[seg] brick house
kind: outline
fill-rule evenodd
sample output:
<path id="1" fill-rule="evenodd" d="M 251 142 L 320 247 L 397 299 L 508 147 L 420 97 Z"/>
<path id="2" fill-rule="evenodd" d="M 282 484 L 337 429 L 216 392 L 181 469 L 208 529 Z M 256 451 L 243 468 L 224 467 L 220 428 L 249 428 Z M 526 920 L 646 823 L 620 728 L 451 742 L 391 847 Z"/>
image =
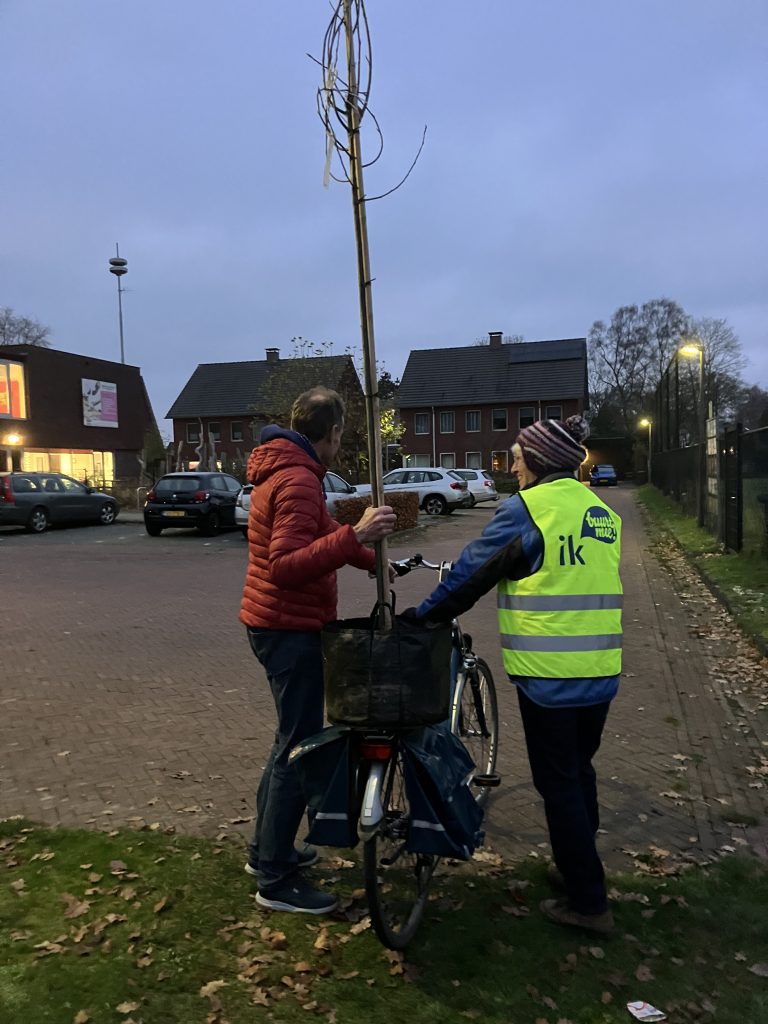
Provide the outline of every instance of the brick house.
<path id="1" fill-rule="evenodd" d="M 58 472 L 101 485 L 138 478 L 148 443 L 160 445 L 157 427 L 144 382 L 138 367 L 40 346 L 19 344 L 0 346 L 0 469 L 21 469 L 29 471 Z"/>
<path id="2" fill-rule="evenodd" d="M 319 384 L 339 392 L 347 404 L 347 427 L 344 440 L 352 446 L 356 440 L 356 424 L 362 416 L 363 392 L 351 357 L 347 355 L 281 359 L 278 348 L 267 348 L 265 360 L 199 364 L 166 415 L 173 421 L 173 444 L 177 464 L 187 468 L 197 464 L 206 442 L 213 440 L 213 459 L 224 465 L 243 464 L 258 441 L 261 428 L 270 421 L 288 425 L 291 406 L 297 395 Z"/>
<path id="3" fill-rule="evenodd" d="M 411 466 L 433 465 L 448 468 L 484 468 L 500 474 L 509 472 L 511 460 L 509 450 L 520 428 L 542 418 L 564 419 L 588 408 L 587 359 L 585 338 L 504 344 L 501 332 L 491 332 L 488 345 L 418 350 L 411 351 L 396 398 L 399 419 L 406 429 L 402 442 L 404 457 Z"/>

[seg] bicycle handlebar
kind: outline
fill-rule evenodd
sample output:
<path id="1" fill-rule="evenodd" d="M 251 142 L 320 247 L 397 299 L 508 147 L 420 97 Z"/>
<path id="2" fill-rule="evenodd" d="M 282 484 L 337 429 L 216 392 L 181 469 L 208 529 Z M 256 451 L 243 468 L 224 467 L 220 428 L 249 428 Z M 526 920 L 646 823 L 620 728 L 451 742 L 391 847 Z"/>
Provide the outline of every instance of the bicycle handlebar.
<path id="1" fill-rule="evenodd" d="M 424 559 L 422 555 L 418 553 L 398 561 L 392 561 L 391 564 L 397 575 L 402 576 L 406 575 L 415 568 L 424 568 L 439 571 L 442 566 L 438 563 L 432 563 Z"/>

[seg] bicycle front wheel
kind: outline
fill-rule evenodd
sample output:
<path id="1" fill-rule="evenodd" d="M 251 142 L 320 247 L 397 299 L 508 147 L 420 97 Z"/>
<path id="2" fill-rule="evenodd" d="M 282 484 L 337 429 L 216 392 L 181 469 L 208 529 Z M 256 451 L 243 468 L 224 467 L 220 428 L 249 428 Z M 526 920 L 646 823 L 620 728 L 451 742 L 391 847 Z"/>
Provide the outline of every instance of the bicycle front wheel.
<path id="1" fill-rule="evenodd" d="M 364 879 L 372 926 L 379 939 L 387 948 L 398 950 L 404 949 L 413 937 L 424 914 L 429 886 L 439 857 L 411 853 L 406 850 L 407 833 L 410 820 L 410 808 L 407 800 L 401 751 L 396 750 L 388 764 L 382 790 L 382 804 L 384 816 L 374 835 L 363 844 Z"/>
<path id="2" fill-rule="evenodd" d="M 474 667 L 463 674 L 456 696 L 452 729 L 466 747 L 476 766 L 478 773 L 490 775 L 495 772 L 498 750 L 498 706 L 495 684 L 489 667 L 485 661 L 478 658 Z M 477 802 L 482 803 L 487 799 L 489 788 L 477 786 L 474 791 Z"/>

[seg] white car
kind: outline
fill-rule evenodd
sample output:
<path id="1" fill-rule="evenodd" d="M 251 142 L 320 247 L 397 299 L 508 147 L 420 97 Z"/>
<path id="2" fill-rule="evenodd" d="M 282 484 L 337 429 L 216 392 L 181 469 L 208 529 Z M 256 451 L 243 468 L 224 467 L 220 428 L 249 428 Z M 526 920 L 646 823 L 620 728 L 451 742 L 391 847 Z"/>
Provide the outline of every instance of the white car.
<path id="1" fill-rule="evenodd" d="M 338 501 L 356 494 L 357 490 L 355 486 L 346 482 L 343 478 L 332 472 L 327 472 L 324 481 L 324 487 L 326 498 L 326 505 L 332 517 L 335 513 L 335 508 Z M 250 508 L 253 485 L 249 483 L 244 486 L 237 495 L 235 507 L 235 522 L 247 539 L 248 519 Z M 370 486 L 367 491 L 370 493 Z"/>
<path id="2" fill-rule="evenodd" d="M 426 513 L 430 515 L 448 514 L 459 508 L 471 507 L 472 501 L 467 482 L 458 475 L 458 471 L 434 467 L 420 467 L 394 470 L 384 475 L 383 479 L 384 491 L 396 491 L 401 492 L 417 491 L 419 498 L 419 506 Z M 359 495 L 369 495 L 372 486 L 360 484 L 356 488 Z"/>
<path id="3" fill-rule="evenodd" d="M 456 469 L 454 472 L 467 481 L 470 494 L 472 498 L 472 506 L 478 503 L 488 501 L 497 501 L 499 496 L 490 473 L 481 469 Z"/>

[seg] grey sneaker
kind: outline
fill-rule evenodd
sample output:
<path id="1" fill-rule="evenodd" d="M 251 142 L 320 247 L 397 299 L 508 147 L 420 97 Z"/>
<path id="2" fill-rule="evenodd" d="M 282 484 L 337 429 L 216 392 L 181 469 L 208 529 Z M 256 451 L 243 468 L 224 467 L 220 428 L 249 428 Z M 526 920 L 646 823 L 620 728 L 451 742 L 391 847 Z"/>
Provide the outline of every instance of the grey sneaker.
<path id="1" fill-rule="evenodd" d="M 551 921 L 560 925 L 579 928 L 603 936 L 611 934 L 614 924 L 612 913 L 610 909 L 598 914 L 583 914 L 570 908 L 567 899 L 548 899 L 540 902 L 540 911 Z"/>
<path id="2" fill-rule="evenodd" d="M 335 910 L 338 904 L 337 897 L 313 887 L 298 874 L 279 885 L 259 890 L 256 896 L 256 901 L 260 906 L 270 910 L 292 913 L 304 913 L 316 915 L 328 914 Z"/>
<path id="3" fill-rule="evenodd" d="M 298 859 L 297 863 L 299 870 L 307 868 L 315 864 L 319 859 L 319 854 L 317 849 L 308 844 L 305 844 L 296 850 Z M 255 863 L 250 860 L 243 866 L 247 874 L 254 877 L 258 877 L 259 867 L 257 862 Z"/>

